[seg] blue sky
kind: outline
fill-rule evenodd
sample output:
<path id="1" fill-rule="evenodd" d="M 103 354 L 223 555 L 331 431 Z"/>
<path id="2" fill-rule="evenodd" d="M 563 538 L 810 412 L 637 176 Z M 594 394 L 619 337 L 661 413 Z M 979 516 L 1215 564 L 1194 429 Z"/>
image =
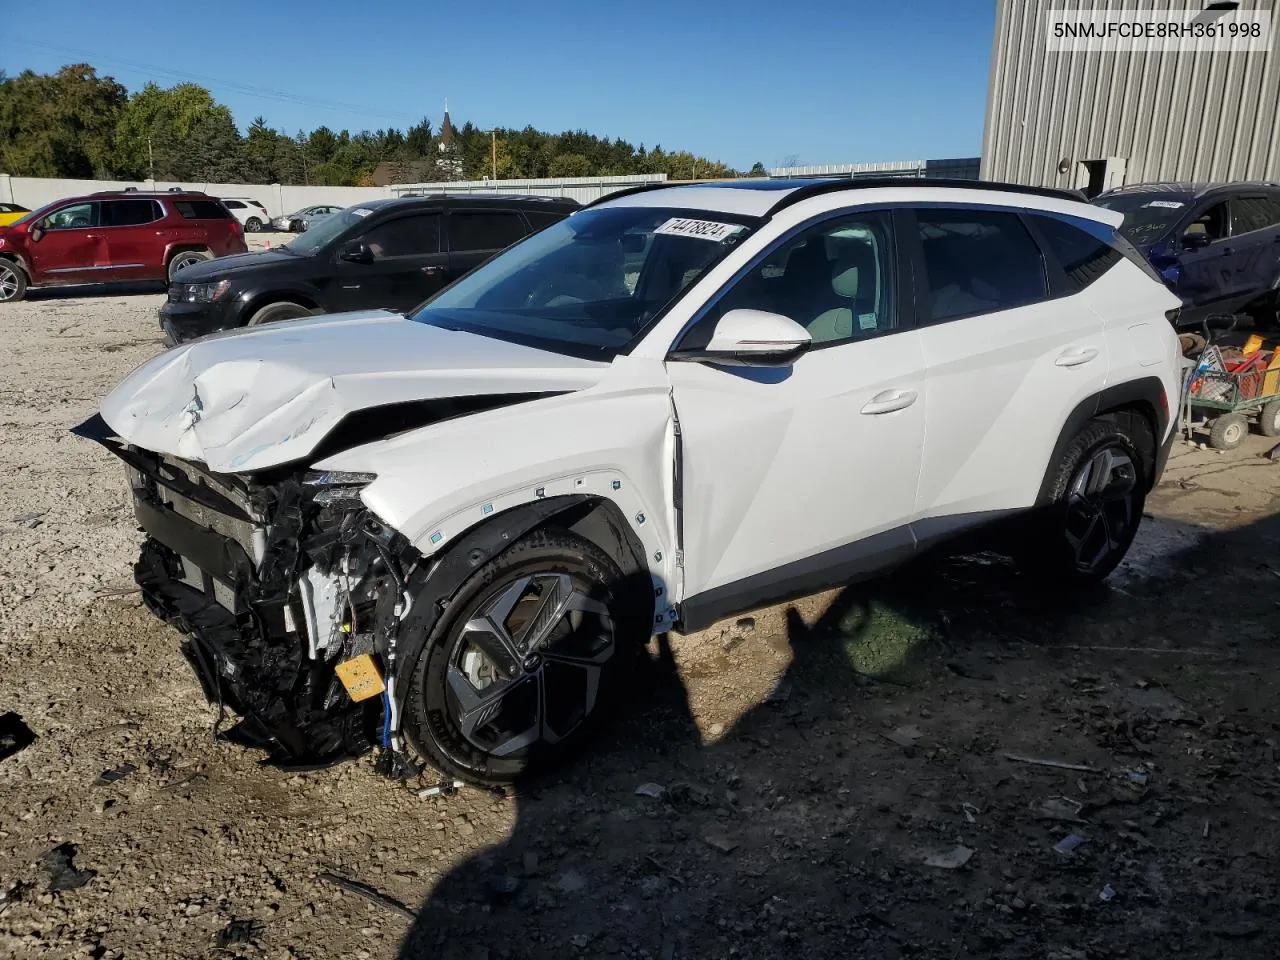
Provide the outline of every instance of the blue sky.
<path id="1" fill-rule="evenodd" d="M 167 86 L 187 78 L 202 83 L 231 108 L 242 129 L 257 115 L 290 133 L 324 124 L 336 130 L 407 126 L 425 114 L 437 128 L 446 96 L 454 120 L 551 130 L 579 129 L 668 149 L 688 149 L 744 169 L 758 160 L 771 168 L 792 157 L 805 164 L 977 156 L 980 152 L 995 0 L 812 0 L 804 3 L 746 0 L 731 5 L 654 0 L 633 4 L 561 0 L 442 3 L 235 0 L 193 7 L 134 0 L 125 8 L 95 0 L 62 0 L 58 3 L 6 4 L 0 66 L 11 75 L 28 68 L 47 73 L 70 61 L 87 60 L 134 91 L 150 79 Z"/>

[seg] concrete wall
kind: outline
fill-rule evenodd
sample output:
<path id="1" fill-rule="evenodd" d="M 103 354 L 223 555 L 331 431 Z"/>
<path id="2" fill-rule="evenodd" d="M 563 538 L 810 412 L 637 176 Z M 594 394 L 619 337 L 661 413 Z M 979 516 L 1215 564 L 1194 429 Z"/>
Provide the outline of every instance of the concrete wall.
<path id="1" fill-rule="evenodd" d="M 439 182 L 412 184 L 396 184 L 387 188 L 397 195 L 441 193 L 482 195 L 500 193 L 515 193 L 572 199 L 584 204 L 589 203 L 611 193 L 628 188 L 667 181 L 667 174 L 606 177 L 526 179 Z"/>
<path id="2" fill-rule="evenodd" d="M 16 177 L 0 174 L 0 202 L 13 202 L 34 209 L 62 198 L 131 187 L 141 190 L 166 190 L 172 187 L 182 187 L 221 197 L 247 197 L 263 202 L 272 216 L 280 216 L 312 204 L 326 203 L 347 206 L 371 199 L 394 196 L 389 188 L 261 185 L 140 181 L 134 182 Z"/>
<path id="3" fill-rule="evenodd" d="M 34 209 L 56 200 L 103 191 L 119 191 L 131 186 L 143 190 L 166 190 L 172 187 L 182 187 L 220 197 L 246 197 L 264 202 L 271 216 L 282 216 L 309 205 L 322 203 L 348 206 L 373 199 L 420 193 L 482 194 L 489 193 L 525 194 L 571 198 L 585 204 L 611 192 L 649 183 L 666 181 L 666 174 L 613 177 L 507 180 L 499 181 L 458 181 L 416 184 L 401 184 L 384 187 L 351 187 L 185 183 L 142 181 L 136 182 L 13 177 L 0 173 L 0 202 L 13 202 Z"/>
<path id="4" fill-rule="evenodd" d="M 1095 0 L 998 0 L 982 160 L 982 178 L 1053 187 L 1086 189 L 1092 171 L 1103 172 L 1102 188 L 1126 183 L 1174 180 L 1227 181 L 1253 179 L 1280 180 L 1280 139 L 1277 135 L 1277 113 L 1280 108 L 1280 29 L 1273 25 L 1269 51 L 1224 53 L 1103 51 L 1084 48 L 1084 41 L 1069 41 L 1071 49 L 1050 52 L 1046 18 L 1050 10 L 1074 10 L 1102 6 Z M 1179 10 L 1189 17 L 1207 6 L 1207 0 L 1106 0 L 1105 9 L 1130 11 Z"/>

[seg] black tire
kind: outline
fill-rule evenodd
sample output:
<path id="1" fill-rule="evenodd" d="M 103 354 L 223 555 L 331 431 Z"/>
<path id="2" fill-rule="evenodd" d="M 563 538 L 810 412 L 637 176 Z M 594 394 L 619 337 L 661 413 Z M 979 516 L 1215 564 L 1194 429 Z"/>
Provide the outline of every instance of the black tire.
<path id="1" fill-rule="evenodd" d="M 428 638 L 406 644 L 404 667 L 411 673 L 402 713 L 402 730 L 417 753 L 449 775 L 487 785 L 508 783 L 556 764 L 597 730 L 617 700 L 639 644 L 621 573 L 614 561 L 594 544 L 560 529 L 544 529 L 530 534 L 478 569 L 456 593 Z M 576 605 L 597 607 L 592 611 L 578 613 L 578 626 L 571 624 L 572 613 L 546 621 L 545 643 L 525 646 L 544 612 L 541 604 L 572 594 Z M 477 642 L 477 637 L 486 648 L 523 656 L 523 663 L 502 652 L 513 668 L 505 679 Z M 504 627 L 503 636 L 467 629 L 487 616 Z M 577 666 L 562 661 L 568 650 L 581 655 Z M 590 654 L 594 660 L 589 667 L 581 662 Z"/>
<path id="2" fill-rule="evenodd" d="M 1274 437 L 1280 436 L 1280 398 L 1269 402 L 1262 407 L 1259 416 L 1259 429 L 1263 436 Z"/>
<path id="3" fill-rule="evenodd" d="M 263 224 L 259 218 L 251 217 L 244 223 L 244 228 L 247 233 L 256 233 L 262 230 Z"/>
<path id="4" fill-rule="evenodd" d="M 11 260 L 0 258 L 0 302 L 16 302 L 23 299 L 27 290 L 28 284 L 24 271 Z"/>
<path id="5" fill-rule="evenodd" d="M 1045 506 L 1030 527 L 1030 535 L 1023 540 L 1018 559 L 1029 573 L 1055 585 L 1084 586 L 1101 582 L 1120 564 L 1132 543 L 1140 524 L 1153 465 L 1154 440 L 1145 421 L 1138 416 L 1120 416 L 1090 421 L 1067 447 L 1055 467 Z"/>
<path id="6" fill-rule="evenodd" d="M 283 301 L 266 305 L 255 312 L 247 322 L 248 327 L 308 317 L 314 315 L 315 311 L 296 303 L 288 301 Z"/>
<path id="7" fill-rule="evenodd" d="M 175 282 L 175 275 L 181 269 L 189 265 L 214 259 L 212 253 L 206 250 L 184 250 L 174 254 L 170 259 L 167 272 L 170 284 Z"/>
<path id="8" fill-rule="evenodd" d="M 1210 446 L 1216 449 L 1227 451 L 1238 448 L 1248 434 L 1248 420 L 1240 413 L 1229 413 L 1215 419 L 1211 426 L 1209 440 Z"/>

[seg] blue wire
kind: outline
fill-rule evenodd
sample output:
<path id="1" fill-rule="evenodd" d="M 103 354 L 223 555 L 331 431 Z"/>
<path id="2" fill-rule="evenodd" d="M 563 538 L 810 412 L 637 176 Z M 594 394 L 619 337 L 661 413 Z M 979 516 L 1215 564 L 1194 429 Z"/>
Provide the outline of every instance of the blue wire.
<path id="1" fill-rule="evenodd" d="M 392 691 L 388 690 L 383 696 L 383 750 L 387 749 L 392 743 Z"/>

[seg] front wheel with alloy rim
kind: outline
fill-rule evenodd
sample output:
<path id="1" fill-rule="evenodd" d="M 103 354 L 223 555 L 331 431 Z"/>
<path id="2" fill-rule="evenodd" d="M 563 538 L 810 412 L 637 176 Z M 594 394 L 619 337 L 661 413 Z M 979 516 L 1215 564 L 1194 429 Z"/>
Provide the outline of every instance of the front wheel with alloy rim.
<path id="1" fill-rule="evenodd" d="M 533 532 L 481 567 L 456 593 L 430 635 L 406 653 L 406 667 L 412 672 L 403 708 L 403 731 L 419 754 L 451 775 L 486 784 L 506 783 L 556 762 L 594 730 L 618 698 L 618 684 L 639 644 L 623 593 L 621 572 L 613 560 L 592 543 L 560 529 Z"/>
<path id="2" fill-rule="evenodd" d="M 296 303 L 286 301 L 270 304 L 261 308 L 254 313 L 248 321 L 248 326 L 254 326 L 308 317 L 313 315 L 315 311 Z"/>
<path id="3" fill-rule="evenodd" d="M 1113 422 L 1107 419 L 1091 421 L 1070 444 L 1056 466 L 1043 519 L 1034 525 L 1037 536 L 1026 541 L 1022 557 L 1031 571 L 1059 583 L 1098 583 L 1111 573 L 1124 558 L 1138 530 L 1144 508 L 1149 464 L 1141 451 L 1154 448 L 1153 438 L 1134 436 L 1138 417 Z"/>
<path id="4" fill-rule="evenodd" d="M 25 295 L 27 288 L 27 281 L 24 271 L 11 261 L 0 259 L 0 302 L 11 302 L 21 300 Z"/>
<path id="5" fill-rule="evenodd" d="M 261 220 L 255 217 L 250 217 L 244 224 L 245 231 L 249 233 L 255 233 L 260 231 L 263 225 Z"/>

